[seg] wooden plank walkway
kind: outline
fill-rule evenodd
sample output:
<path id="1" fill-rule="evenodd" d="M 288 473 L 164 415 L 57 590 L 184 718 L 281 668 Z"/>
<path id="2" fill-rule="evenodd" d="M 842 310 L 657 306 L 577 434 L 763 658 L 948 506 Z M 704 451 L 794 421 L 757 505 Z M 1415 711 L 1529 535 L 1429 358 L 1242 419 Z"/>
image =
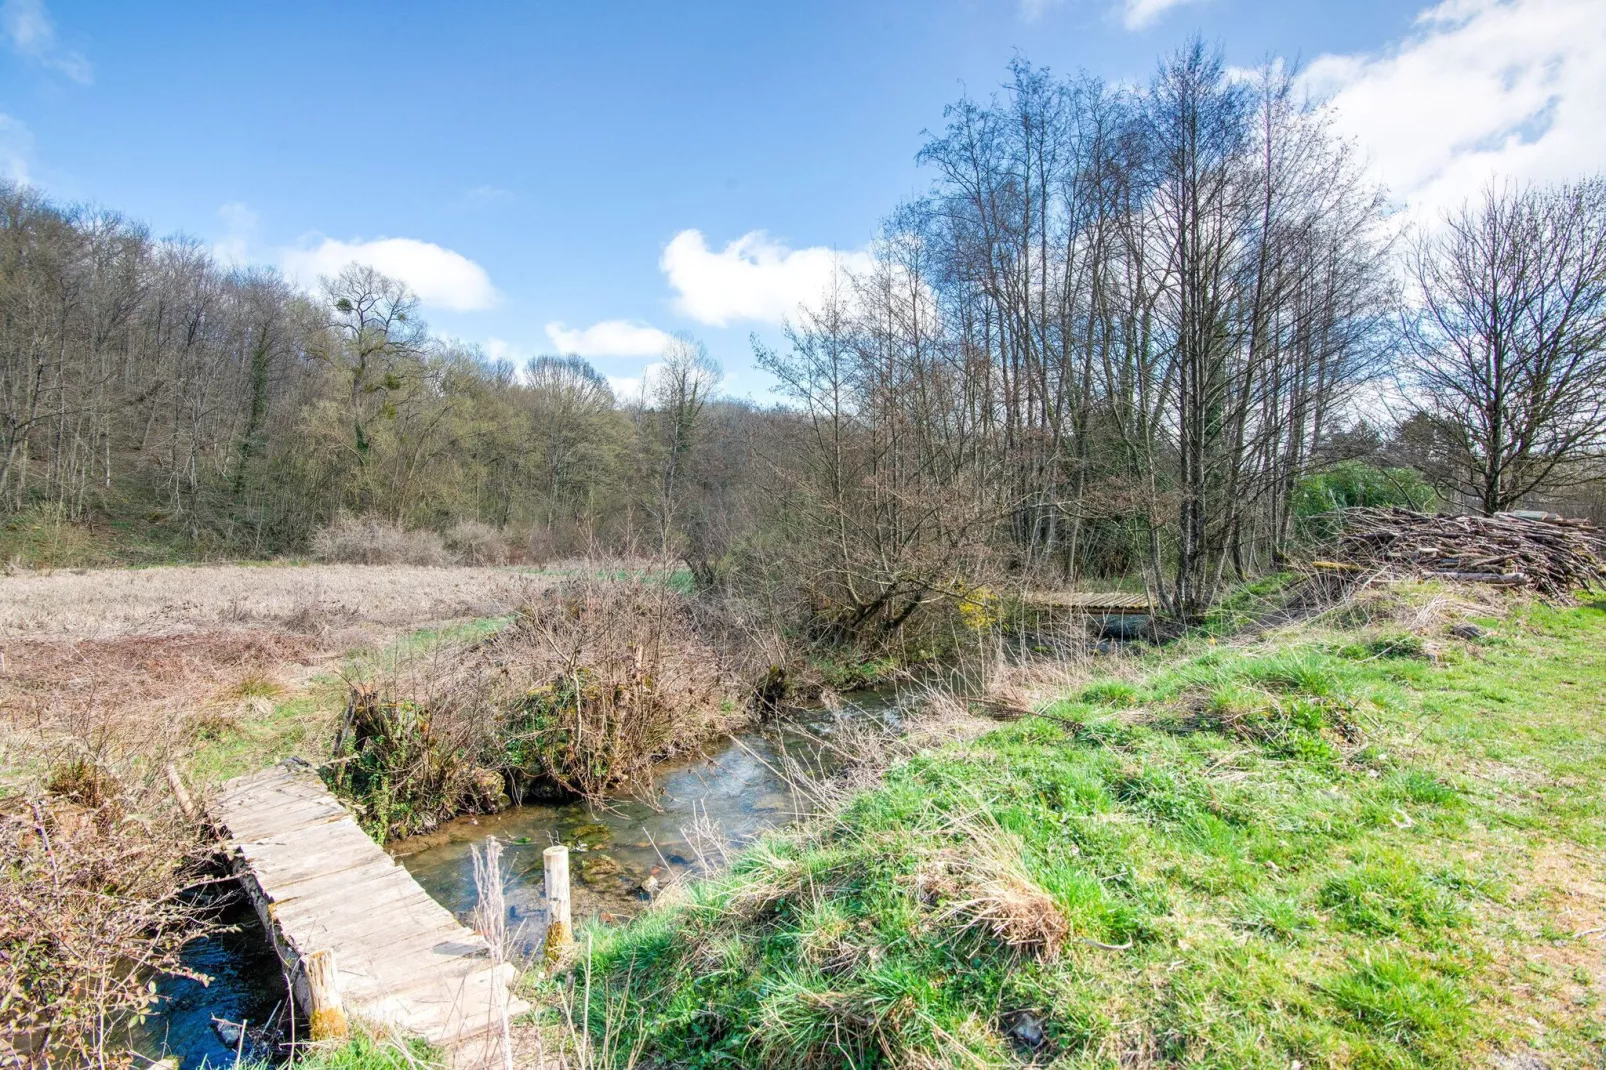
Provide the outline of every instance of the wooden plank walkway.
<path id="1" fill-rule="evenodd" d="M 1027 605 L 1089 613 L 1150 613 L 1153 607 L 1144 593 L 1118 592 L 1030 591 L 1024 594 L 1022 600 Z"/>
<path id="2" fill-rule="evenodd" d="M 451 1050 L 500 1029 L 504 1019 L 524 1012 L 529 1006 L 511 996 L 509 987 L 518 973 L 513 965 L 494 966 L 487 942 L 429 897 L 407 872 L 369 837 L 308 766 L 292 761 L 226 782 L 207 808 L 220 832 L 235 872 L 250 895 L 291 979 L 298 1003 L 309 1011 L 310 995 L 299 962 L 316 951 L 332 950 L 341 998 L 348 1015 Z"/>

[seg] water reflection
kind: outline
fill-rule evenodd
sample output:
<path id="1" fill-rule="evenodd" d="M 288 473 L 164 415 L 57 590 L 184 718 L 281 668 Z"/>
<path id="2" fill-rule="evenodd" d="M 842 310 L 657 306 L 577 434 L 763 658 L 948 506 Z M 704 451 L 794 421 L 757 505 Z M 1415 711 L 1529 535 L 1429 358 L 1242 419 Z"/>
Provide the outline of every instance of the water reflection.
<path id="1" fill-rule="evenodd" d="M 510 932 L 518 932 L 525 947 L 532 950 L 543 934 L 543 849 L 556 842 L 570 846 L 575 918 L 601 914 L 607 920 L 641 909 L 651 880 L 661 883 L 695 865 L 707 842 L 691 834 L 695 825 L 717 829 L 721 844 L 738 848 L 765 829 L 789 823 L 808 807 L 781 775 L 787 756 L 825 773 L 838 761 L 827 744 L 848 725 L 872 719 L 889 724 L 897 719 L 897 707 L 874 695 L 836 710 L 796 711 L 774 724 L 714 744 L 701 753 L 660 766 L 655 772 L 653 803 L 626 798 L 599 805 L 582 802 L 525 805 L 497 815 L 460 818 L 427 835 L 403 842 L 394 853 L 428 894 L 466 920 L 476 904 L 471 848 L 493 835 L 503 842 Z"/>
<path id="2" fill-rule="evenodd" d="M 136 1049 L 153 1059 L 172 1054 L 179 1058 L 181 1070 L 234 1068 L 237 1054 L 243 1055 L 242 1064 L 272 1053 L 252 1052 L 249 1040 L 242 1046 L 224 1043 L 213 1023 L 215 1019 L 261 1027 L 284 1008 L 285 986 L 279 963 L 253 909 L 242 901 L 231 907 L 223 920 L 227 927 L 187 946 L 181 959 L 187 968 L 209 978 L 209 983 L 186 977 L 163 977 L 158 983 L 158 1001 L 154 1013 L 136 1031 Z"/>

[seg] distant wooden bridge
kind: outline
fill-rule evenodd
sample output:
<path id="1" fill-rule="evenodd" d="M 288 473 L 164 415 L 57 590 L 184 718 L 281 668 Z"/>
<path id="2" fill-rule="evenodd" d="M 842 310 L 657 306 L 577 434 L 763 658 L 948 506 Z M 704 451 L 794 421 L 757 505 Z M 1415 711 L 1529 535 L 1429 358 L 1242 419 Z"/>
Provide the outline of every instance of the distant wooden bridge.
<path id="1" fill-rule="evenodd" d="M 518 970 L 493 961 L 488 943 L 432 899 L 359 825 L 310 768 L 294 760 L 225 783 L 207 810 L 222 836 L 234 870 L 247 890 L 280 957 L 315 1037 L 343 1032 L 346 1015 L 455 1051 L 476 1040 L 481 1046 L 500 1034 L 505 1021 L 529 1009 L 509 992 Z"/>
<path id="2" fill-rule="evenodd" d="M 1058 609 L 1073 613 L 1097 614 L 1147 614 L 1153 612 L 1153 608 L 1147 595 L 1141 592 L 1027 591 L 1022 597 L 1023 604 L 1037 608 Z"/>

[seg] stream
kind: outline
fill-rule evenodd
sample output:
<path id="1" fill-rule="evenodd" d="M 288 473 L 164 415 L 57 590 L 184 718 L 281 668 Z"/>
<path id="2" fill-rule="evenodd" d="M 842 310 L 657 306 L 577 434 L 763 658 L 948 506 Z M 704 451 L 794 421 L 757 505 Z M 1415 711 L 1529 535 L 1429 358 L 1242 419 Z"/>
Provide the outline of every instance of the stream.
<path id="1" fill-rule="evenodd" d="M 543 849 L 558 842 L 570 846 L 573 913 L 577 924 L 584 919 L 621 920 L 647 906 L 650 889 L 696 868 L 700 851 L 738 848 L 764 831 L 794 821 L 807 804 L 795 796 L 782 773 L 788 757 L 813 771 L 829 774 L 835 764 L 828 741 L 846 726 L 870 722 L 895 727 L 902 718 L 895 695 L 864 691 L 835 709 L 811 708 L 788 711 L 769 722 L 657 766 L 649 801 L 627 796 L 596 804 L 583 801 L 518 806 L 498 814 L 459 817 L 433 831 L 392 844 L 389 850 L 428 893 L 468 925 L 477 902 L 472 849 L 493 836 L 502 842 L 508 932 L 529 952 L 544 936 Z M 185 978 L 164 978 L 158 985 L 159 1005 L 140 1030 L 138 1048 L 147 1056 L 177 1055 L 182 1070 L 233 1067 L 237 1050 L 214 1029 L 213 1017 L 260 1025 L 286 997 L 280 966 L 251 910 L 247 906 L 229 918 L 238 928 L 193 942 L 186 951 L 186 965 L 211 977 L 209 985 Z M 242 1051 L 252 1057 L 249 1034 Z"/>

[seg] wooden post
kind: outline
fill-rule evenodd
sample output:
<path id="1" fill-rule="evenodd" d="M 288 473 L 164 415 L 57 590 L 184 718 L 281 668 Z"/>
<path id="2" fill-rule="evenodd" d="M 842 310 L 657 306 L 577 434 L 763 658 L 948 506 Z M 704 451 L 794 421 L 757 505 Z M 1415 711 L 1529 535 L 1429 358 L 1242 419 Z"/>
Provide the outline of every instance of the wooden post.
<path id="1" fill-rule="evenodd" d="M 303 958 L 302 965 L 308 989 L 309 1032 L 313 1041 L 342 1038 L 349 1036 L 349 1028 L 338 986 L 334 950 L 325 949 L 312 952 Z"/>
<path id="2" fill-rule="evenodd" d="M 176 801 L 186 819 L 192 822 L 199 822 L 201 815 L 200 810 L 194 802 L 184 783 L 180 774 L 172 763 L 166 763 L 165 768 L 165 774 Z"/>
<path id="3" fill-rule="evenodd" d="M 548 908 L 548 926 L 545 944 L 546 957 L 549 963 L 556 962 L 572 941 L 572 932 L 568 848 L 560 845 L 546 848 L 543 854 L 545 886 Z"/>

